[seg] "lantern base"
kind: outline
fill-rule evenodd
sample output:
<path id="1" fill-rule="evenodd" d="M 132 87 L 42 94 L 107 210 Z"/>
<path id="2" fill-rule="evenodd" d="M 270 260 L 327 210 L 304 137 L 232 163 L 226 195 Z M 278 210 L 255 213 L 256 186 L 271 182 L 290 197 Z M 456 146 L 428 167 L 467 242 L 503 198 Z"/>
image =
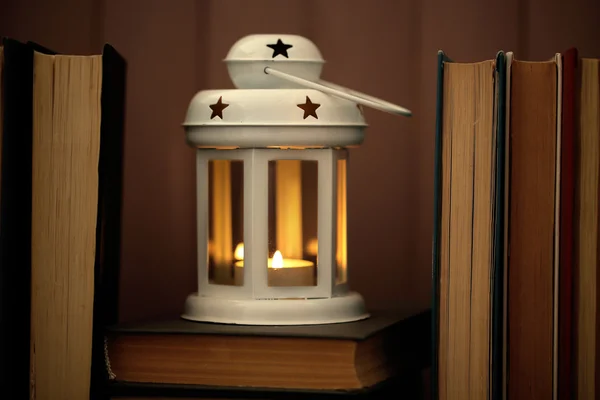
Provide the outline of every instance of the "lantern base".
<path id="1" fill-rule="evenodd" d="M 354 291 L 338 297 L 313 299 L 283 299 L 277 300 L 231 299 L 201 296 L 195 293 L 188 296 L 182 318 L 190 321 L 246 325 L 314 325 L 350 322 L 365 319 L 369 317 L 364 301 L 361 295 Z"/>

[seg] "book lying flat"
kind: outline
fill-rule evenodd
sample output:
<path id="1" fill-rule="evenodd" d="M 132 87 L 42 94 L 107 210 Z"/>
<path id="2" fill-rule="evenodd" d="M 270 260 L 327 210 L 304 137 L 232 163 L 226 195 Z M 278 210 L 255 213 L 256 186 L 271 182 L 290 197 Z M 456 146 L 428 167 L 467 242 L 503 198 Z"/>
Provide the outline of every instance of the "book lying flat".
<path id="1" fill-rule="evenodd" d="M 383 313 L 362 321 L 340 324 L 309 326 L 248 326 L 202 323 L 179 320 L 153 322 L 142 324 L 123 324 L 107 328 L 107 366 L 113 387 L 136 384 L 150 384 L 201 387 L 272 389 L 332 391 L 359 391 L 372 388 L 394 377 L 401 370 L 415 367 L 420 370 L 427 362 L 422 360 L 427 353 L 428 314 L 412 316 L 400 313 Z"/>

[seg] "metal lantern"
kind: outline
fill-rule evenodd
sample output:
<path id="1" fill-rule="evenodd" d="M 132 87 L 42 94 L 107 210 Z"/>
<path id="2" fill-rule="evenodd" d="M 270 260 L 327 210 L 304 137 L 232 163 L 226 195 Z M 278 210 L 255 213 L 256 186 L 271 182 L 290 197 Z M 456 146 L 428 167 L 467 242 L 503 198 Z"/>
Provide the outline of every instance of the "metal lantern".
<path id="1" fill-rule="evenodd" d="M 347 237 L 347 188 L 348 149 L 362 144 L 366 124 L 359 104 L 402 115 L 411 115 L 406 109 L 319 79 L 324 60 L 316 46 L 308 39 L 294 35 L 250 35 L 236 42 L 225 59 L 231 80 L 238 89 L 200 91 L 191 101 L 184 124 L 188 144 L 196 148 L 197 189 L 198 291 L 188 296 L 182 317 L 188 320 L 248 325 L 292 325 L 346 322 L 368 318 L 362 295 L 350 290 L 348 284 Z"/>

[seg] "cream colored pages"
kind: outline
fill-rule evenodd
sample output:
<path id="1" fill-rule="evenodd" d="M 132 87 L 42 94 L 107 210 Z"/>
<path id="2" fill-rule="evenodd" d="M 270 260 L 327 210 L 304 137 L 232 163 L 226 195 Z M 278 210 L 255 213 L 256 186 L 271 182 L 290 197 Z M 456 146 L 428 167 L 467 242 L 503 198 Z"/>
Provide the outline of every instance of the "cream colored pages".
<path id="1" fill-rule="evenodd" d="M 440 400 L 463 399 L 488 399 L 490 389 L 491 283 L 493 244 L 493 189 L 495 142 L 494 137 L 494 59 L 477 63 L 447 63 L 444 67 L 444 100 L 442 140 L 442 203 L 440 227 L 440 293 L 439 394 Z"/>
<path id="2" fill-rule="evenodd" d="M 102 72 L 102 56 L 51 56 L 35 53 L 34 61 L 32 196 L 31 327 L 30 398 L 38 400 L 89 399 L 91 363 L 95 250 L 98 198 L 98 169 L 100 138 L 100 95 Z"/>

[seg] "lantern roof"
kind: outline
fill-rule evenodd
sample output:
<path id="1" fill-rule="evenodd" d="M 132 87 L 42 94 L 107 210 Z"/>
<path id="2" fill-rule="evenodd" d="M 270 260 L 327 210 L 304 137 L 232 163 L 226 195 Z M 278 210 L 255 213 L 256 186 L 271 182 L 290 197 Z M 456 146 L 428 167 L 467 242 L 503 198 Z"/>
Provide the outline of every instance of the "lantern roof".
<path id="1" fill-rule="evenodd" d="M 308 89 L 248 89 L 244 90 L 230 89 L 226 90 L 208 90 L 197 93 L 191 101 L 184 123 L 188 143 L 198 147 L 221 148 L 282 147 L 350 147 L 358 145 L 364 140 L 364 129 L 367 125 L 363 115 L 362 107 L 355 103 L 328 95 L 316 90 Z"/>
<path id="2" fill-rule="evenodd" d="M 187 127 L 200 126 L 305 126 L 320 126 L 366 127 L 366 123 L 360 106 L 350 101 L 334 97 L 313 89 L 275 89 L 271 90 L 251 89 L 244 90 L 232 89 L 224 90 L 207 90 L 197 93 L 192 99 L 183 125 Z"/>
<path id="3" fill-rule="evenodd" d="M 398 115 L 411 116 L 411 111 L 391 103 L 320 79 L 324 60 L 317 46 L 310 40 L 301 36 L 288 34 L 255 34 L 241 38 L 232 46 L 225 59 L 230 78 L 237 89 L 205 90 L 196 94 L 190 103 L 184 123 L 188 142 L 196 146 L 243 147 L 292 145 L 311 146 L 346 146 L 360 144 L 363 139 L 362 129 L 366 126 L 361 106 L 366 106 Z M 316 128 L 337 128 L 317 133 L 263 129 L 271 127 L 311 129 Z M 227 129 L 226 135 L 214 130 Z"/>

